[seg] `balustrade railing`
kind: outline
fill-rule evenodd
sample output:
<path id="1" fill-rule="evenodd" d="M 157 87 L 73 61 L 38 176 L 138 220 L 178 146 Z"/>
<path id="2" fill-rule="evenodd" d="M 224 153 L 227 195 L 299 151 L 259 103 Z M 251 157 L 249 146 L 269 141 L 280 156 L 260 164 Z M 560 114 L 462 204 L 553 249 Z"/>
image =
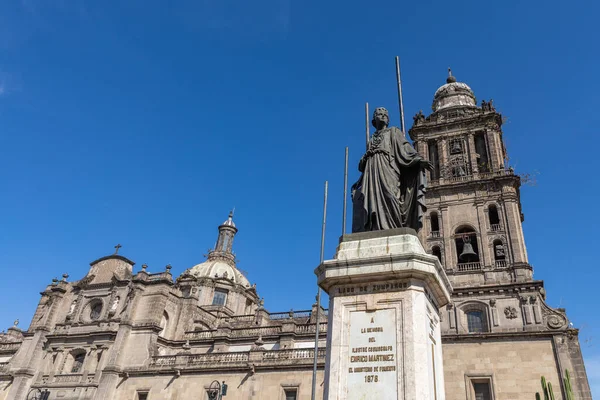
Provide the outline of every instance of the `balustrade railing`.
<path id="1" fill-rule="evenodd" d="M 81 382 L 83 378 L 83 374 L 62 374 L 60 375 L 56 375 L 54 378 L 53 382 L 56 383 L 77 383 Z"/>
<path id="2" fill-rule="evenodd" d="M 151 367 L 155 366 L 159 367 L 166 366 L 176 366 L 177 356 L 153 356 L 150 362 Z"/>
<path id="3" fill-rule="evenodd" d="M 501 225 L 499 224 L 491 224 L 491 231 L 500 231 L 501 229 Z"/>
<path id="4" fill-rule="evenodd" d="M 470 181 L 476 179 L 487 179 L 500 176 L 506 176 L 513 175 L 515 171 L 502 169 L 497 171 L 485 172 L 480 172 L 476 174 L 470 174 L 462 176 L 454 177 L 446 177 L 439 179 L 433 179 L 428 183 L 432 186 L 436 186 L 440 184 L 444 184 L 449 183 Z"/>
<path id="5" fill-rule="evenodd" d="M 233 323 L 242 322 L 254 322 L 256 316 L 253 314 L 250 315 L 238 315 L 230 317 L 229 316 L 229 321 Z"/>
<path id="6" fill-rule="evenodd" d="M 482 269 L 481 263 L 479 262 L 472 262 L 470 263 L 466 263 L 458 264 L 457 266 L 457 270 L 461 272 L 468 271 L 478 271 Z"/>
<path id="7" fill-rule="evenodd" d="M 432 231 L 431 233 L 431 237 L 436 238 L 440 238 L 441 236 L 441 235 L 440 231 Z"/>
<path id="8" fill-rule="evenodd" d="M 295 328 L 295 333 L 300 334 L 306 334 L 310 333 L 314 334 L 316 330 L 316 324 L 305 324 L 301 325 L 297 325 Z M 319 331 L 320 333 L 327 332 L 327 323 L 320 323 L 319 326 Z"/>
<path id="9" fill-rule="evenodd" d="M 508 265 L 506 260 L 496 260 L 495 263 L 495 267 L 498 268 L 506 268 L 507 266 Z"/>
<path id="10" fill-rule="evenodd" d="M 215 330 L 208 330 L 206 331 L 195 331 L 187 332 L 184 334 L 184 338 L 187 339 L 211 339 L 214 335 Z"/>
<path id="11" fill-rule="evenodd" d="M 459 182 L 468 181 L 474 178 L 473 177 L 472 175 L 466 175 L 462 176 L 452 177 L 446 180 L 448 180 L 448 182 Z"/>
<path id="12" fill-rule="evenodd" d="M 265 327 L 258 327 L 248 328 L 232 329 L 231 333 L 233 337 L 248 337 L 246 336 L 255 337 L 262 336 L 275 335 L 280 334 L 282 330 L 282 326 L 269 326 Z"/>
<path id="13" fill-rule="evenodd" d="M 314 348 L 307 348 L 305 349 L 292 349 L 269 351 L 265 351 L 263 354 L 263 361 L 291 360 L 314 359 Z M 325 357 L 325 349 L 318 349 L 317 357 Z"/>
<path id="14" fill-rule="evenodd" d="M 19 348 L 21 344 L 22 343 L 18 343 L 12 342 L 14 343 L 0 343 L 0 351 L 17 351 Z"/>
<path id="15" fill-rule="evenodd" d="M 203 367 L 212 368 L 215 366 L 225 364 L 232 367 L 236 364 L 245 365 L 252 360 L 269 364 L 285 363 L 286 361 L 311 363 L 314 357 L 314 348 L 301 349 L 267 350 L 239 352 L 201 354 L 186 354 L 163 356 L 155 356 L 151 358 L 149 365 L 149 369 L 164 369 L 194 367 Z M 323 361 L 326 353 L 326 348 L 318 348 L 317 357 Z"/>
<path id="16" fill-rule="evenodd" d="M 182 356 L 186 358 L 185 363 L 188 365 L 211 364 L 222 363 L 230 363 L 245 362 L 249 360 L 249 352 L 232 352 L 230 353 L 216 353 L 210 354 L 190 355 Z M 181 355 L 176 357 L 182 357 Z"/>
<path id="17" fill-rule="evenodd" d="M 290 313 L 291 312 L 279 312 L 275 313 L 269 313 L 269 319 L 274 320 L 286 319 L 291 318 Z"/>

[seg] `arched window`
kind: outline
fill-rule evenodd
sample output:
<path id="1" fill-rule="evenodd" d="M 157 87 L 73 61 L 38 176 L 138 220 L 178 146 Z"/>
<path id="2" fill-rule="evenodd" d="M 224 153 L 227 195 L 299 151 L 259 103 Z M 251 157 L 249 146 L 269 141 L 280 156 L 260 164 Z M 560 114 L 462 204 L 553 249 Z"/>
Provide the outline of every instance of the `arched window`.
<path id="1" fill-rule="evenodd" d="M 432 249 L 432 254 L 436 256 L 440 262 L 441 264 L 442 260 L 441 250 L 439 246 L 434 246 Z"/>
<path id="2" fill-rule="evenodd" d="M 469 264 L 469 269 L 481 269 L 476 265 L 471 264 L 480 262 L 478 241 L 476 232 L 470 227 L 463 227 L 456 230 L 455 235 L 455 243 L 459 267 L 461 271 L 460 264 Z"/>
<path id="3" fill-rule="evenodd" d="M 492 231 L 496 231 L 500 230 L 500 221 L 497 208 L 495 205 L 490 205 L 488 208 L 488 216 L 489 218 L 490 228 Z"/>
<path id="4" fill-rule="evenodd" d="M 501 240 L 497 239 L 493 241 L 494 253 L 494 257 L 496 261 L 502 260 L 506 260 L 506 256 L 504 246 Z"/>
<path id="5" fill-rule="evenodd" d="M 493 251 L 495 264 L 496 268 L 503 268 L 507 266 L 506 257 L 506 251 L 503 242 L 499 239 L 497 239 L 493 241 Z"/>
<path id="6" fill-rule="evenodd" d="M 439 237 L 440 235 L 439 222 L 438 214 L 435 212 L 431 212 L 430 214 L 431 228 L 431 235 L 434 237 Z"/>
<path id="7" fill-rule="evenodd" d="M 482 310 L 470 310 L 465 312 L 467 320 L 468 333 L 479 333 L 488 331 L 486 313 Z"/>
<path id="8" fill-rule="evenodd" d="M 81 351 L 77 352 L 72 354 L 73 361 L 72 359 L 72 364 L 70 372 L 73 373 L 80 373 L 82 370 L 85 359 L 85 352 Z"/>

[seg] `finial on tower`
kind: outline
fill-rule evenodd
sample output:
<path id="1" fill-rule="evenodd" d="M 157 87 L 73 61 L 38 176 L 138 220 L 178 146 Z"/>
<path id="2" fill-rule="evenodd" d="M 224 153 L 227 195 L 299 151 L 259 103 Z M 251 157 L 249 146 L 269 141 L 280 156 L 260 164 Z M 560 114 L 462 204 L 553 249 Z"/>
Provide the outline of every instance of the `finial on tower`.
<path id="1" fill-rule="evenodd" d="M 117 245 L 113 247 L 115 247 L 115 251 L 114 255 L 117 255 L 119 250 L 122 246 L 123 245 L 117 244 Z"/>
<path id="2" fill-rule="evenodd" d="M 233 222 L 233 218 L 235 210 L 235 206 L 230 212 L 228 216 L 228 219 L 221 225 L 235 227 L 235 223 Z"/>
<path id="3" fill-rule="evenodd" d="M 448 68 L 448 77 L 446 81 L 448 83 L 452 83 L 456 82 L 456 79 L 452 74 L 451 68 Z"/>

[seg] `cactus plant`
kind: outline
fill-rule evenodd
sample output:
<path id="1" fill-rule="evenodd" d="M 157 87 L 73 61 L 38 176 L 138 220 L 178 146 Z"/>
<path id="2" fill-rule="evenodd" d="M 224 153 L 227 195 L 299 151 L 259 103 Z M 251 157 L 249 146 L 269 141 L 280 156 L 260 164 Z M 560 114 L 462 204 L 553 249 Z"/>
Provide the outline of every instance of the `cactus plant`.
<path id="1" fill-rule="evenodd" d="M 544 400 L 555 400 L 554 394 L 553 392 L 551 383 L 547 383 L 545 378 L 543 375 L 541 378 L 541 385 L 543 390 Z M 541 400 L 540 394 L 536 392 L 536 400 Z"/>
<path id="2" fill-rule="evenodd" d="M 569 371 L 565 368 L 565 375 L 563 379 L 565 388 L 565 396 L 566 394 L 565 400 L 574 400 L 574 396 L 573 394 Z M 551 383 L 547 383 L 545 378 L 543 375 L 541 378 L 541 384 L 543 391 L 544 400 L 555 400 Z M 539 393 L 536 393 L 536 400 L 541 400 L 541 397 Z"/>
<path id="3" fill-rule="evenodd" d="M 565 375 L 564 379 L 566 396 L 566 400 L 574 400 L 574 398 L 571 383 L 569 371 L 565 368 Z"/>

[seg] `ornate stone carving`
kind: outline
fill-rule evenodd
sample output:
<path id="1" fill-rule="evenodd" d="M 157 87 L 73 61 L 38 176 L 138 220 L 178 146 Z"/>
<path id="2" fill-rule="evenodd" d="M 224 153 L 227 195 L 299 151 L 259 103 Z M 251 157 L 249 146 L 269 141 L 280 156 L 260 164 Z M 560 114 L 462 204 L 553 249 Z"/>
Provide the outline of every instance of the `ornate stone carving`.
<path id="1" fill-rule="evenodd" d="M 95 277 L 95 274 L 88 274 L 88 275 L 78 282 L 77 282 L 76 286 L 77 286 L 81 288 L 85 288 L 92 282 Z"/>
<path id="2" fill-rule="evenodd" d="M 66 317 L 67 320 L 71 320 L 73 316 L 75 309 L 77 305 L 77 299 L 76 299 L 74 300 L 73 300 L 70 306 L 68 313 Z"/>
<path id="3" fill-rule="evenodd" d="M 504 310 L 505 315 L 507 319 L 514 319 L 518 317 L 517 309 L 511 306 L 507 306 Z"/>
<path id="4" fill-rule="evenodd" d="M 540 304 L 542 311 L 543 316 L 547 325 L 551 329 L 558 329 L 562 328 L 566 326 L 568 322 L 564 314 L 564 309 L 554 309 L 550 307 L 543 301 L 541 301 Z"/>
<path id="5" fill-rule="evenodd" d="M 120 298 L 119 296 L 115 296 L 112 300 L 111 305 L 109 311 L 109 315 L 111 315 L 111 316 L 115 314 L 118 308 L 120 300 Z"/>
<path id="6" fill-rule="evenodd" d="M 422 111 L 423 110 L 419 110 L 419 111 L 413 118 L 414 124 L 415 126 L 421 124 L 425 122 L 425 116 Z"/>
<path id="7" fill-rule="evenodd" d="M 127 288 L 127 292 L 122 310 L 121 310 L 120 314 L 123 314 L 129 307 L 135 295 L 135 289 L 133 283 L 130 283 Z"/>
<path id="8" fill-rule="evenodd" d="M 564 321 L 556 315 L 550 315 L 547 319 L 547 323 L 549 327 L 553 329 L 557 329 L 564 325 Z"/>

